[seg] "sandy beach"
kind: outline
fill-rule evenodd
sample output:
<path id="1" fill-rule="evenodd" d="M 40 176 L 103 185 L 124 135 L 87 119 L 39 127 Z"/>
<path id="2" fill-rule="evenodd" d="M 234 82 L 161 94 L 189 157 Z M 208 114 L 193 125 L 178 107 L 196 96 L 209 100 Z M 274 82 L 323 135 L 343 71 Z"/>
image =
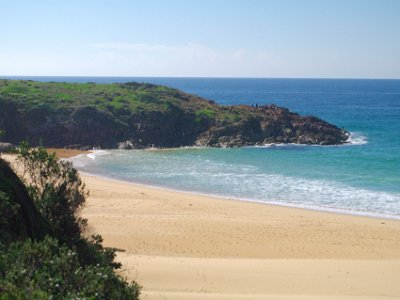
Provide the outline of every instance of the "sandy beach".
<path id="1" fill-rule="evenodd" d="M 143 286 L 141 299 L 221 299 L 285 299 L 289 300 L 324 299 L 400 299 L 400 221 L 347 215 L 224 199 L 160 189 L 81 173 L 90 193 L 82 213 L 89 221 L 89 232 L 102 234 L 105 246 L 117 248 L 117 259 L 123 266 L 119 272 L 128 279 L 135 280 Z M 76 155 L 76 151 L 57 149 L 56 155 L 66 157 Z M 13 156 L 2 156 L 12 162 Z"/>
<path id="2" fill-rule="evenodd" d="M 105 245 L 121 249 L 117 258 L 123 265 L 122 274 L 140 283 L 143 287 L 142 299 L 400 299 L 400 221 L 344 215 L 209 197 L 159 189 L 82 174 L 90 193 L 86 207 L 83 212 L 93 230 L 103 236 Z"/>

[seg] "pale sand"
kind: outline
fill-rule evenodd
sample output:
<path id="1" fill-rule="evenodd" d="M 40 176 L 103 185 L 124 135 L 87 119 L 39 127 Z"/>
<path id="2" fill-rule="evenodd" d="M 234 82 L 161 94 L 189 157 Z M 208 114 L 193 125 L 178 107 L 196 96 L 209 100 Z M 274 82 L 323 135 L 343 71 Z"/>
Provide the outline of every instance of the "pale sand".
<path id="1" fill-rule="evenodd" d="M 143 299 L 297 299 L 400 299 L 400 221 L 351 216 L 215 198 L 151 188 L 139 185 L 104 179 L 86 174 L 82 174 L 90 193 L 86 208 L 82 211 L 95 231 L 103 236 L 105 245 L 126 250 L 118 253 L 118 260 L 123 263 L 123 274 L 143 285 Z"/>

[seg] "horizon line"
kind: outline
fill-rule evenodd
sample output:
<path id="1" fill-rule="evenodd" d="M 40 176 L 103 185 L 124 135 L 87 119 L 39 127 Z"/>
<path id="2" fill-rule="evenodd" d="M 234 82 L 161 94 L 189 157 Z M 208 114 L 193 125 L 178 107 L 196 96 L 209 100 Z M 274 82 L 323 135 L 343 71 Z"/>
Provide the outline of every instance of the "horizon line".
<path id="1" fill-rule="evenodd" d="M 0 79 L 14 78 L 21 77 L 52 77 L 85 78 L 89 78 L 93 77 L 98 78 L 160 78 L 183 79 L 308 79 L 308 80 L 312 79 L 335 80 L 400 80 L 400 77 L 396 78 L 384 78 L 362 77 L 260 77 L 253 77 L 225 76 L 149 76 L 127 75 L 65 75 L 0 75 Z"/>

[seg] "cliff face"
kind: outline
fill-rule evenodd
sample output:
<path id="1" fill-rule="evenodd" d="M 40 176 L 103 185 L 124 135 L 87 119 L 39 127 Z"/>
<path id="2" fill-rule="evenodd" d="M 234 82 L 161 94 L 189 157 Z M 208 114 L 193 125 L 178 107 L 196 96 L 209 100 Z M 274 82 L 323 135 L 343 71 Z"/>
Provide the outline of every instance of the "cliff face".
<path id="1" fill-rule="evenodd" d="M 14 104 L 0 109 L 0 128 L 4 128 L 6 134 L 4 140 L 16 144 L 23 140 L 28 140 L 33 146 L 42 143 L 46 146 L 57 147 L 90 147 L 99 146 L 103 148 L 116 148 L 120 142 L 128 141 L 136 148 L 140 148 L 152 146 L 165 147 L 175 147 L 193 145 L 198 135 L 206 129 L 206 127 L 196 123 L 194 115 L 179 110 L 161 111 L 153 111 L 146 113 L 134 113 L 124 122 L 115 118 L 113 114 L 104 111 L 95 107 L 85 106 L 75 108 L 49 112 L 38 108 L 34 112 L 22 113 Z"/>
<path id="2" fill-rule="evenodd" d="M 291 143 L 332 145 L 345 143 L 348 138 L 348 132 L 315 117 L 303 117 L 286 109 L 271 105 L 255 108 L 247 106 L 220 106 L 210 101 L 169 88 L 153 85 L 132 83 L 107 85 L 52 83 L 42 83 L 27 81 L 4 81 L 0 82 L 0 129 L 5 131 L 4 141 L 15 143 L 26 140 L 35 145 L 41 142 L 44 146 L 59 147 L 88 147 L 99 146 L 103 148 L 140 148 L 152 146 L 161 147 L 173 147 L 197 145 L 201 146 L 230 147 L 276 143 Z"/>

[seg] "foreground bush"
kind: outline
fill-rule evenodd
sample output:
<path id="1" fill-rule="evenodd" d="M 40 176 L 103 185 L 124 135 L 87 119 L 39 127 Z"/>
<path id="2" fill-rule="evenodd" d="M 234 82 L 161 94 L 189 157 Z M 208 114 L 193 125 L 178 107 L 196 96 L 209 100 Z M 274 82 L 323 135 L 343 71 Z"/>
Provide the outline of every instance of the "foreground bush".
<path id="1" fill-rule="evenodd" d="M 7 299 L 120 299 L 138 299 L 139 293 L 139 287 L 135 284 L 129 284 L 114 273 L 113 268 L 99 264 L 82 266 L 79 260 L 77 251 L 62 245 L 54 238 L 46 237 L 43 241 L 33 242 L 29 239 L 19 242 L 14 242 L 7 247 L 0 245 L 0 299 Z"/>
<path id="2" fill-rule="evenodd" d="M 52 235 L 70 245 L 74 244 L 80 237 L 85 228 L 87 221 L 79 217 L 79 212 L 83 208 L 88 192 L 76 169 L 73 168 L 70 162 L 58 160 L 54 154 L 48 154 L 44 148 L 40 148 L 33 149 L 26 143 L 22 143 L 16 151 L 17 155 L 17 159 L 21 172 L 20 176 L 25 185 L 30 196 L 38 210 L 48 222 Z"/>
<path id="3" fill-rule="evenodd" d="M 0 157 L 0 299 L 139 299 L 140 288 L 135 282 L 129 283 L 113 271 L 122 265 L 114 261 L 116 250 L 102 247 L 102 237 L 98 235 L 88 236 L 85 232 L 87 221 L 79 216 L 79 212 L 83 208 L 88 192 L 77 171 L 67 162 L 57 160 L 54 154 L 50 156 L 44 148 L 32 149 L 25 143 L 16 151 L 19 172 L 15 172 Z"/>

